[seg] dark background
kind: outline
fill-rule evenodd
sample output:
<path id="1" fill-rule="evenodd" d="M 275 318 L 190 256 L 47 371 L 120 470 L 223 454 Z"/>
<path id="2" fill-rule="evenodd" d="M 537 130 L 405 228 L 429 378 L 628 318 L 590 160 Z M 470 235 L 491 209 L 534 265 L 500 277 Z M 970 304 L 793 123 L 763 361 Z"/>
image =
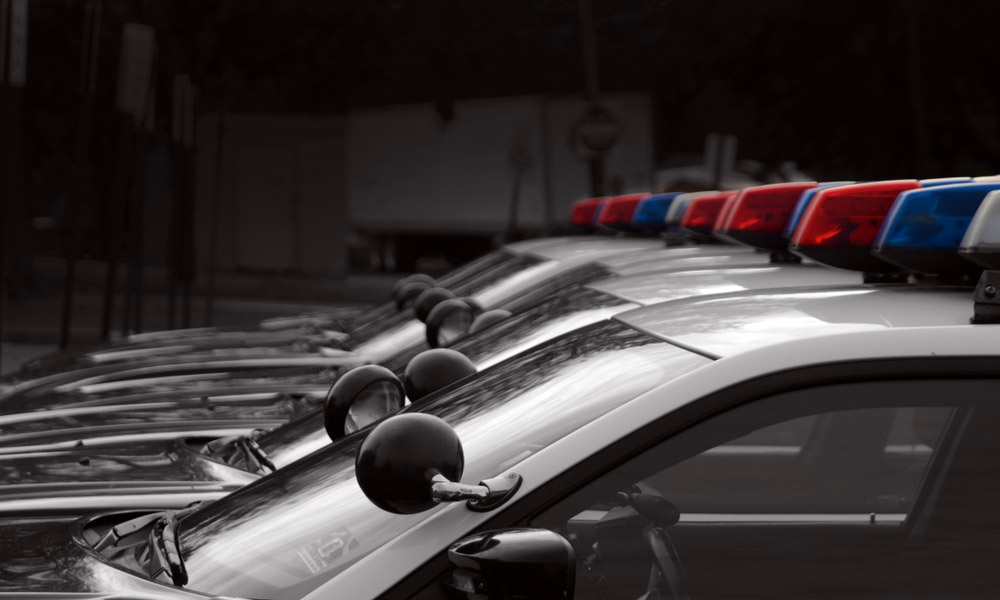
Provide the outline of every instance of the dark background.
<path id="1" fill-rule="evenodd" d="M 451 119 L 456 100 L 524 94 L 584 94 L 585 79 L 578 0 L 540 0 L 529 2 L 358 0 L 104 0 L 92 135 L 84 165 L 73 151 L 79 139 L 85 2 L 81 0 L 30 0 L 27 84 L 21 93 L 18 167 L 5 186 L 23 191 L 14 209 L 15 251 L 64 254 L 67 221 L 83 220 L 82 252 L 100 258 L 101 212 L 84 206 L 78 220 L 67 208 L 71 198 L 87 196 L 93 204 L 113 193 L 118 143 L 114 102 L 123 23 L 136 22 L 154 26 L 158 45 L 155 140 L 169 139 L 172 82 L 177 73 L 189 73 L 199 90 L 198 113 L 344 115 L 355 109 L 431 101 L 444 123 Z M 940 0 L 794 1 L 760 0 L 591 0 L 601 92 L 641 92 L 652 98 L 655 166 L 664 167 L 701 154 L 706 134 L 717 131 L 739 137 L 739 158 L 751 158 L 770 170 L 789 160 L 818 180 L 858 180 L 991 174 L 1000 170 L 1000 55 L 995 42 L 1000 3 L 992 1 L 948 2 Z M 24 233 L 23 222 L 48 216 L 64 233 Z M 90 194 L 73 194 L 85 169 Z"/>
<path id="2" fill-rule="evenodd" d="M 920 0 L 816 1 L 593 0 L 601 91 L 644 91 L 653 96 L 656 121 L 656 159 L 661 163 L 677 152 L 699 152 L 707 131 L 731 132 L 740 138 L 740 154 L 768 163 L 788 159 L 821 178 L 931 177 L 996 171 L 1000 151 L 996 32 L 1000 4 L 991 1 L 953 2 Z M 362 107 L 432 101 L 447 120 L 451 103 L 460 99 L 521 94 L 584 92 L 584 76 L 576 1 L 488 2 L 477 0 L 393 1 L 371 0 L 206 0 L 146 1 L 106 0 L 98 88 L 98 121 L 110 119 L 122 22 L 132 21 L 154 25 L 161 48 L 158 70 L 162 91 L 175 72 L 190 72 L 202 91 L 200 111 L 213 111 L 219 105 L 232 112 L 338 114 Z M 31 171 L 44 170 L 59 179 L 75 136 L 84 2 L 63 0 L 31 0 L 28 81 L 25 93 L 26 155 Z M 164 114 L 170 102 L 157 103 Z"/>

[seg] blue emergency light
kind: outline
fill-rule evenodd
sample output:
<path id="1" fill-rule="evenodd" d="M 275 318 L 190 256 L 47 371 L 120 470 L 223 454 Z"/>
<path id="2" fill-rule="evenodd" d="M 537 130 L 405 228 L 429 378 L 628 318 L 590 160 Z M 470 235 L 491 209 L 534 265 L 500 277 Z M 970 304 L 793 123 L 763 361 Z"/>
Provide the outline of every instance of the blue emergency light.
<path id="1" fill-rule="evenodd" d="M 946 177 L 942 178 L 933 178 L 920 180 L 921 187 L 929 187 L 945 185 L 949 185 L 967 183 L 971 183 L 975 180 L 971 177 Z"/>
<path id="2" fill-rule="evenodd" d="M 666 228 L 666 216 L 675 199 L 683 192 L 670 192 L 666 193 L 653 194 L 642 199 L 637 207 L 632 219 L 632 227 L 637 230 L 659 232 Z"/>
<path id="3" fill-rule="evenodd" d="M 957 252 L 974 216 L 987 195 L 1000 188 L 1000 182 L 985 183 L 968 183 L 933 185 L 901 193 L 890 209 L 872 245 L 872 253 L 882 259 L 913 272 L 927 274 L 951 274 L 974 273 L 982 269 L 960 257 Z"/>

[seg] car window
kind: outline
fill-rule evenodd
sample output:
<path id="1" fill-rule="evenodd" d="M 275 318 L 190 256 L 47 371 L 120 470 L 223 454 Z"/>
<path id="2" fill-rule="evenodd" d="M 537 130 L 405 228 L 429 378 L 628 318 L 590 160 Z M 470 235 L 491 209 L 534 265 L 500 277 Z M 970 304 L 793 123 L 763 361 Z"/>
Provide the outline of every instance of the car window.
<path id="1" fill-rule="evenodd" d="M 530 526 L 557 530 L 571 541 L 577 556 L 577 598 L 636 598 L 648 593 L 682 592 L 698 599 L 735 597 L 798 598 L 880 597 L 942 585 L 945 573 L 960 572 L 964 578 L 980 582 L 978 590 L 1000 590 L 1000 574 L 978 555 L 1000 558 L 1000 516 L 990 506 L 1000 498 L 1000 439 L 986 433 L 1000 428 L 1000 409 L 974 405 L 996 389 L 986 382 L 932 382 L 876 382 L 818 388 L 782 394 L 730 410 L 678 434 L 596 478 L 529 521 Z M 969 575 L 969 553 L 983 566 Z"/>

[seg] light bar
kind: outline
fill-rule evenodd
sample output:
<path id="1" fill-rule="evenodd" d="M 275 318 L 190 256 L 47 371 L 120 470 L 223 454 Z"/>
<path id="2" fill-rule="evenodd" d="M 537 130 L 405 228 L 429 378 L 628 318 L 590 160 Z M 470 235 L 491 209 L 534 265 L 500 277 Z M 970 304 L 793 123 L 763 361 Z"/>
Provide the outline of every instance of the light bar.
<path id="1" fill-rule="evenodd" d="M 632 218 L 641 200 L 649 196 L 649 193 L 636 193 L 610 197 L 604 204 L 597 218 L 598 225 L 620 230 L 627 230 L 631 228 Z"/>
<path id="2" fill-rule="evenodd" d="M 920 180 L 921 187 L 931 187 L 967 183 L 971 183 L 974 181 L 972 177 L 945 177 L 943 178 L 933 178 Z"/>
<path id="3" fill-rule="evenodd" d="M 688 208 L 693 200 L 700 197 L 718 193 L 715 189 L 711 191 L 694 192 L 682 193 L 676 198 L 668 210 L 665 219 L 665 223 L 668 229 L 672 227 L 679 227 Z"/>
<path id="4" fill-rule="evenodd" d="M 802 216 L 816 194 L 822 189 L 829 187 L 835 187 L 858 183 L 854 181 L 837 181 L 833 182 L 824 182 L 820 183 L 814 188 L 808 189 L 801 194 L 788 219 L 783 230 L 783 236 L 787 241 L 793 236 L 795 229 L 799 223 Z"/>
<path id="5" fill-rule="evenodd" d="M 716 221 L 726 201 L 735 196 L 739 191 L 725 191 L 702 195 L 692 200 L 680 223 L 680 227 L 698 235 L 710 236 Z"/>
<path id="6" fill-rule="evenodd" d="M 1000 190 L 989 193 L 982 202 L 970 224 L 960 244 L 958 255 L 984 268 L 993 270 L 1000 269 Z"/>
<path id="7" fill-rule="evenodd" d="M 733 210 L 740 195 L 738 191 L 736 194 L 727 198 L 719 211 L 712 228 L 712 235 L 721 240 L 732 243 L 734 241 L 719 234 L 720 229 L 723 223 L 727 221 Z"/>
<path id="8" fill-rule="evenodd" d="M 653 194 L 641 199 L 632 219 L 632 226 L 636 229 L 646 231 L 659 232 L 666 228 L 665 220 L 667 213 L 678 196 L 682 194 L 681 192 L 671 192 L 667 193 Z"/>
<path id="9" fill-rule="evenodd" d="M 898 271 L 897 267 L 875 257 L 870 252 L 871 245 L 884 219 L 896 197 L 902 192 L 920 187 L 918 180 L 894 180 L 848 185 L 821 189 L 814 197 L 804 214 L 789 243 L 789 249 L 800 255 L 834 267 L 867 272 L 882 273 Z"/>
<path id="10" fill-rule="evenodd" d="M 941 185 L 903 192 L 896 200 L 889 212 L 872 246 L 872 252 L 880 258 L 910 271 L 926 274 L 951 274 L 976 273 L 981 269 L 960 258 L 957 252 L 972 220 L 987 194 L 1000 189 L 1000 182 Z"/>
<path id="11" fill-rule="evenodd" d="M 787 239 L 782 236 L 783 229 L 800 197 L 804 191 L 816 188 L 817 182 L 790 182 L 750 187 L 743 189 L 731 201 L 727 201 L 728 213 L 725 207 L 716 228 L 716 234 L 728 239 L 750 246 L 772 250 L 783 250 L 787 248 Z"/>
<path id="12" fill-rule="evenodd" d="M 576 202 L 572 205 L 570 219 L 572 225 L 586 229 L 592 229 L 594 225 L 596 218 L 603 204 L 607 199 L 607 197 L 597 197 L 581 200 Z"/>

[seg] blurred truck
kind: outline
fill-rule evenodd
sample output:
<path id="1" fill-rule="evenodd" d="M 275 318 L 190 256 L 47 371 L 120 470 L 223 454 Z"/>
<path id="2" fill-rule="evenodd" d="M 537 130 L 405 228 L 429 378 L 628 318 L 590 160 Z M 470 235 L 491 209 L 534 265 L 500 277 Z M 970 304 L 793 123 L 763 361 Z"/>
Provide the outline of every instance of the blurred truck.
<path id="1" fill-rule="evenodd" d="M 586 116 L 595 106 L 578 97 L 525 96 L 459 101 L 443 110 L 432 104 L 395 106 L 354 111 L 346 117 L 346 180 L 350 226 L 355 246 L 361 248 L 371 266 L 382 270 L 410 271 L 421 257 L 432 257 L 456 264 L 479 255 L 503 240 L 558 232 L 567 224 L 570 204 L 591 194 L 590 162 L 596 154 L 588 150 L 596 134 L 607 147 L 595 153 L 603 157 L 605 189 L 610 193 L 650 191 L 653 175 L 653 137 L 650 99 L 637 93 L 602 96 L 600 103 L 606 123 L 587 123 Z"/>

